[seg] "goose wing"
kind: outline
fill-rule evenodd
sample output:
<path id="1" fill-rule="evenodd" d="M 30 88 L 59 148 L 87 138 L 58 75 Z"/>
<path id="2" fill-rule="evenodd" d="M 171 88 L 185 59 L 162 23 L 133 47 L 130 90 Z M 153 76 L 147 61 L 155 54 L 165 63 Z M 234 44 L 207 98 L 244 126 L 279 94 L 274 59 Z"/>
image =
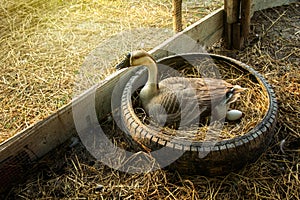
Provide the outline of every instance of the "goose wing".
<path id="1" fill-rule="evenodd" d="M 162 90 L 160 90 L 159 94 L 153 97 L 146 106 L 145 108 L 147 112 L 152 119 L 157 122 L 162 126 L 167 125 L 176 124 L 180 121 L 181 109 L 180 102 L 179 104 L 178 98 L 175 93 L 168 89 L 163 87 Z"/>
<path id="2" fill-rule="evenodd" d="M 221 102 L 225 97 L 226 99 L 226 93 L 229 92 L 233 85 L 221 79 L 207 78 L 196 78 L 195 80 L 191 79 L 190 80 L 191 84 L 196 91 L 197 97 L 199 104 L 205 106 L 209 107 L 213 107 Z"/>
<path id="3" fill-rule="evenodd" d="M 190 99 L 196 99 L 200 107 L 205 107 L 210 108 L 212 103 L 216 103 L 217 104 L 221 102 L 224 98 L 226 94 L 233 86 L 233 85 L 221 79 L 207 78 L 195 78 L 175 77 L 171 77 L 161 81 L 159 85 L 170 89 L 183 98 Z"/>

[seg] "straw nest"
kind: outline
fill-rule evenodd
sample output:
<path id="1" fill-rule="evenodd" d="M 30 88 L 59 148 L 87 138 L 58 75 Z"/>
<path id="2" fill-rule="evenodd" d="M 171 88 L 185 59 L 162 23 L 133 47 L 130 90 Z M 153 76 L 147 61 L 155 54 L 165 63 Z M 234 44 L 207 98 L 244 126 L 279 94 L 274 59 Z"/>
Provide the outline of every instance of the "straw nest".
<path id="1" fill-rule="evenodd" d="M 269 104 L 268 96 L 265 89 L 253 77 L 249 72 L 247 73 L 241 68 L 220 60 L 209 58 L 202 59 L 193 61 L 194 65 L 188 64 L 179 67 L 178 70 L 181 75 L 185 77 L 197 78 L 206 77 L 216 77 L 225 80 L 233 85 L 239 85 L 248 89 L 242 93 L 238 101 L 231 104 L 229 110 L 237 109 L 243 112 L 243 116 L 240 120 L 232 121 L 225 121 L 218 135 L 217 140 L 229 139 L 243 135 L 248 132 L 258 124 L 261 122 L 268 110 Z M 208 116 L 207 118 L 201 119 L 200 126 L 197 130 L 189 131 L 185 131 L 183 135 L 178 135 L 178 132 L 171 127 L 164 127 L 166 135 L 167 134 L 175 135 L 179 137 L 183 137 L 188 140 L 200 141 L 207 140 L 207 133 L 211 124 Z M 159 126 L 147 116 L 143 108 L 139 107 L 140 104 L 137 91 L 133 96 L 133 107 L 135 107 L 135 111 L 140 120 L 145 124 L 154 124 L 155 126 Z M 169 72 L 164 72 L 164 74 L 170 75 Z"/>
<path id="2" fill-rule="evenodd" d="M 218 177 L 189 176 L 164 170 L 160 170 L 143 174 L 127 174 L 110 168 L 94 160 L 80 143 L 74 146 L 69 147 L 70 141 L 48 154 L 44 159 L 37 163 L 38 171 L 34 170 L 29 175 L 26 183 L 16 186 L 11 190 L 8 199 L 55 199 L 59 198 L 94 199 L 124 198 L 131 199 L 241 199 L 299 199 L 300 193 L 299 166 L 300 160 L 300 129 L 299 125 L 300 101 L 300 76 L 299 72 L 300 60 L 300 31 L 300 20 L 299 3 L 285 6 L 256 13 L 252 20 L 251 35 L 246 48 L 239 52 L 225 50 L 218 43 L 211 51 L 232 56 L 253 67 L 267 78 L 268 82 L 272 84 L 276 92 L 279 104 L 279 115 L 273 143 L 267 150 L 255 163 L 245 166 L 241 171 Z M 112 131 L 112 137 L 118 145 L 125 148 L 127 141 L 123 140 L 118 131 Z M 108 130 L 115 129 L 115 125 L 107 121 L 102 124 Z M 14 72 L 12 80 L 18 80 L 18 75 Z M 16 89 L 20 85 L 16 84 Z"/>

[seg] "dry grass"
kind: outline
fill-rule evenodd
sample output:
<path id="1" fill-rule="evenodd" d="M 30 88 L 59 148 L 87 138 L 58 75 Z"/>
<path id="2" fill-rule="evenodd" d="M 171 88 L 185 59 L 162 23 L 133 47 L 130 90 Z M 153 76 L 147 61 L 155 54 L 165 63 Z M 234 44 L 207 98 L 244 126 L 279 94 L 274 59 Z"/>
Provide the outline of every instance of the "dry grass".
<path id="1" fill-rule="evenodd" d="M 136 31 L 137 28 L 159 28 L 164 30 L 172 28 L 171 5 L 171 0 L 157 1 L 146 0 L 142 2 L 134 0 L 118 1 L 103 0 L 95 1 L 75 0 L 71 1 L 49 0 L 32 0 L 10 1 L 0 0 L 0 41 L 1 53 L 0 72 L 1 76 L 0 103 L 0 143 L 16 133 L 34 123 L 45 118 L 62 106 L 68 103 L 72 98 L 75 85 L 84 83 L 78 81 L 78 74 L 85 73 L 88 69 L 82 70 L 85 59 L 96 47 L 104 49 L 99 56 L 106 60 L 115 59 L 127 51 L 141 47 L 149 49 L 154 47 L 170 36 L 171 31 L 159 35 L 153 34 L 153 30 L 146 32 Z M 218 1 L 213 1 L 212 6 L 208 7 L 191 0 L 184 3 L 184 22 L 185 26 L 195 21 L 218 6 Z M 85 89 L 105 76 L 109 71 L 98 71 L 98 76 L 84 85 Z M 125 31 L 131 32 L 131 39 L 125 35 L 115 35 Z M 140 38 L 147 42 L 146 36 L 152 40 L 146 44 L 141 44 Z M 200 6 L 200 14 L 194 11 Z M 104 65 L 97 68 L 104 69 Z"/>
<path id="2" fill-rule="evenodd" d="M 26 183 L 14 187 L 7 199 L 56 199 L 60 198 L 69 199 L 150 199 L 299 199 L 300 193 L 299 166 L 300 160 L 300 128 L 299 124 L 300 102 L 299 96 L 300 82 L 299 68 L 300 64 L 300 35 L 299 30 L 300 15 L 299 11 L 300 3 L 256 13 L 252 21 L 252 29 L 249 43 L 245 49 L 239 52 L 227 51 L 215 47 L 214 51 L 218 53 L 227 53 L 248 64 L 263 74 L 274 87 L 279 103 L 279 114 L 273 142 L 264 154 L 254 163 L 246 165 L 242 170 L 219 177 L 206 177 L 197 175 L 189 176 L 162 169 L 154 172 L 136 175 L 127 174 L 111 169 L 92 159 L 81 144 L 71 148 L 66 148 L 68 143 L 53 151 L 38 163 L 39 171 L 33 171 Z M 17 77 L 14 69 L 10 73 L 14 73 L 10 80 L 12 83 Z M 2 54 L 2 58 L 12 54 Z M 10 91 L 6 96 L 13 96 Z M 111 125 L 106 128 L 111 130 Z M 5 76 L 6 80 L 11 76 Z M 19 77 L 23 77 L 20 72 Z"/>

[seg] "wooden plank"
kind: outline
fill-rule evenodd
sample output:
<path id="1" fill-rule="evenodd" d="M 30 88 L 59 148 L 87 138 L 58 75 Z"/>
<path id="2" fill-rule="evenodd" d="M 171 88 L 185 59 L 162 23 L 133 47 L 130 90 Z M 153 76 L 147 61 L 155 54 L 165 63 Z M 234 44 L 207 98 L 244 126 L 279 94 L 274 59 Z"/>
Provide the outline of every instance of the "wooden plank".
<path id="1" fill-rule="evenodd" d="M 34 162 L 56 147 L 64 142 L 77 132 L 77 128 L 81 126 L 83 129 L 86 124 L 77 124 L 82 122 L 80 121 L 74 121 L 79 117 L 83 119 L 87 119 L 89 115 L 93 114 L 90 100 L 94 99 L 94 104 L 102 103 L 104 104 L 95 110 L 95 105 L 93 107 L 97 114 L 97 116 L 90 118 L 93 119 L 102 118 L 111 112 L 110 99 L 114 87 L 121 77 L 122 77 L 125 82 L 124 76 L 129 79 L 134 71 L 130 70 L 121 70 L 106 78 L 105 80 L 91 88 L 61 109 L 47 118 L 22 131 L 18 134 L 2 143 L 0 146 L 0 193 L 4 192 L 11 187 L 12 183 L 18 183 L 23 177 L 27 170 L 33 166 Z"/>
<path id="2" fill-rule="evenodd" d="M 178 53 L 182 53 L 199 51 L 203 46 L 210 46 L 221 39 L 223 31 L 224 15 L 224 9 L 220 8 L 203 18 L 198 21 L 181 32 L 175 35 L 150 51 L 149 52 L 157 59 Z"/>
<path id="3" fill-rule="evenodd" d="M 250 23 L 251 17 L 255 11 L 256 11 L 277 6 L 286 5 L 300 0 L 224 0 L 224 7 L 225 11 L 226 19 L 224 27 L 224 36 L 227 48 L 229 49 L 233 48 L 238 49 L 242 48 L 244 43 L 247 38 L 250 31 Z M 240 30 L 239 28 L 240 25 Z"/>
<path id="4" fill-rule="evenodd" d="M 33 125 L 19 133 L 13 137 L 3 142 L 0 146 L 0 163 L 17 152 L 21 151 L 25 149 L 28 151 L 32 152 L 31 158 L 33 160 L 42 156 L 50 150 L 63 142 L 67 139 L 71 137 L 72 134 L 76 132 L 75 129 L 72 110 L 76 109 L 79 107 L 85 107 L 85 99 L 93 97 L 96 90 L 97 97 L 97 98 L 102 99 L 107 98 L 107 94 L 111 93 L 112 84 L 106 84 L 110 82 L 114 83 L 125 73 L 124 70 L 117 72 L 100 83 L 91 88 L 87 91 L 71 102 L 57 111 L 57 112 L 51 115 L 47 118 Z M 110 112 L 110 106 L 100 106 L 97 113 L 104 114 Z M 101 88 L 101 93 L 97 92 L 98 88 Z"/>
<path id="5" fill-rule="evenodd" d="M 261 10 L 278 6 L 287 5 L 292 3 L 299 2 L 299 0 L 252 0 L 251 12 L 251 16 L 253 16 L 254 12 L 257 11 Z"/>

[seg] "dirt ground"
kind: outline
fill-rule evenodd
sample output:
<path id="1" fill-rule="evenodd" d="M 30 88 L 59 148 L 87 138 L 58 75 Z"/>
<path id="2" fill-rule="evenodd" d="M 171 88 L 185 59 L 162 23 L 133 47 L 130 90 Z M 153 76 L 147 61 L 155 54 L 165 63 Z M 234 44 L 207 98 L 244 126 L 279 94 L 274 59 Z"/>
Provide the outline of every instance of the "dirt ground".
<path id="1" fill-rule="evenodd" d="M 279 104 L 279 111 L 278 120 L 273 141 L 264 154 L 254 163 L 247 164 L 244 168 L 239 171 L 233 172 L 225 176 L 209 177 L 198 175 L 189 176 L 164 169 L 144 174 L 127 174 L 110 168 L 94 160 L 80 143 L 73 147 L 68 146 L 72 140 L 51 152 L 37 164 L 39 171 L 31 171 L 26 182 L 13 188 L 7 199 L 49 199 L 53 198 L 80 199 L 194 199 L 299 199 L 300 191 L 299 169 L 300 165 L 300 127 L 299 123 L 300 107 L 300 75 L 299 71 L 300 61 L 300 3 L 256 12 L 251 21 L 251 33 L 246 47 L 240 51 L 231 51 L 223 49 L 221 45 L 217 43 L 212 51 L 219 54 L 224 54 L 235 58 L 251 66 L 262 74 L 274 88 Z M 103 123 L 108 128 L 112 127 L 110 123 Z M 122 145 L 128 141 L 119 141 Z"/>

